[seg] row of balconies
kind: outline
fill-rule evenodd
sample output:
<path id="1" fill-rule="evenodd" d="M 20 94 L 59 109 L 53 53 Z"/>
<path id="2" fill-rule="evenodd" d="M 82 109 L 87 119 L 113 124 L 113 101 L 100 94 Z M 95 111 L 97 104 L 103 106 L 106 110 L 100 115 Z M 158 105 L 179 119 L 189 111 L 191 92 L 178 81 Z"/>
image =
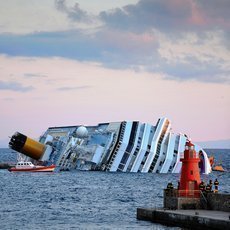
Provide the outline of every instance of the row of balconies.
<path id="1" fill-rule="evenodd" d="M 111 170 L 110 169 L 113 163 L 115 158 L 116 158 L 118 152 L 123 140 L 124 136 L 125 129 L 126 125 L 127 122 L 123 122 L 122 125 L 119 138 L 119 141 L 113 154 L 108 165 L 107 170 Z"/>
<path id="2" fill-rule="evenodd" d="M 168 120 L 167 120 L 160 136 L 157 146 L 156 154 L 151 164 L 148 172 L 152 172 L 156 164 L 158 158 L 160 154 L 161 146 L 163 140 L 169 124 Z"/>

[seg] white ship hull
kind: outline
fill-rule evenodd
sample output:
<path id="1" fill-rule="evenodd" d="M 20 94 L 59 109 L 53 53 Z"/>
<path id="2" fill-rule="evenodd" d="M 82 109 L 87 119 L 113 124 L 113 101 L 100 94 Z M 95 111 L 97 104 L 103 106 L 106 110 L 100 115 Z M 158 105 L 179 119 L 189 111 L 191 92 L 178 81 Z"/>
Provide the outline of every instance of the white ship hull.
<path id="1" fill-rule="evenodd" d="M 183 134 L 174 134 L 171 130 L 171 126 L 170 121 L 166 118 L 160 118 L 155 126 L 137 121 L 103 123 L 96 126 L 90 126 L 84 127 L 80 126 L 54 127 L 49 128 L 40 139 L 40 142 L 46 145 L 52 146 L 52 150 L 44 157 L 64 170 L 76 169 L 99 170 L 114 172 L 121 172 L 166 173 L 179 173 L 181 169 L 180 155 L 184 150 L 186 140 L 187 136 Z M 196 151 L 201 153 L 202 167 L 201 171 L 207 174 L 211 172 L 211 168 L 208 157 L 204 150 L 195 144 Z"/>

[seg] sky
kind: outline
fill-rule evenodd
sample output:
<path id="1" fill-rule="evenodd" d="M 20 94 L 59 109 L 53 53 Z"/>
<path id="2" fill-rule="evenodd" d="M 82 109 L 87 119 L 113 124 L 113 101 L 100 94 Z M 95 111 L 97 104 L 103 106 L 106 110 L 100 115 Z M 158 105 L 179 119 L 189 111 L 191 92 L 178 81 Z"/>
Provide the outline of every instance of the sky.
<path id="1" fill-rule="evenodd" d="M 115 1 L 101 0 L 9 0 L 0 2 L 0 147 L 7 147 L 11 135 L 17 131 L 36 139 L 50 126 L 87 125 L 95 125 L 101 122 L 132 120 L 137 120 L 155 125 L 159 117 L 167 117 L 172 123 L 172 131 L 176 133 L 185 133 L 194 141 L 230 140 L 230 0 L 187 0 L 119 0 Z"/>

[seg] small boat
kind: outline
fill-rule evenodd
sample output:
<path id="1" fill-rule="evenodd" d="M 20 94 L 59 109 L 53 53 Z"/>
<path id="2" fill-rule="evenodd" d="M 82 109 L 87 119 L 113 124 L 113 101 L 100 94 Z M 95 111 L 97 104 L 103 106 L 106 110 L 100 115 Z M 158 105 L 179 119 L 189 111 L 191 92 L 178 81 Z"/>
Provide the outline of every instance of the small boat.
<path id="1" fill-rule="evenodd" d="M 211 167 L 214 165 L 214 156 L 210 156 L 209 159 L 209 160 Z"/>
<path id="2" fill-rule="evenodd" d="M 214 171 L 225 172 L 224 167 L 223 169 L 222 165 L 217 165 L 213 167 L 212 170 Z"/>
<path id="3" fill-rule="evenodd" d="M 17 162 L 17 164 L 15 166 L 8 169 L 11 172 L 52 172 L 54 171 L 56 166 L 54 165 L 47 166 L 35 165 L 30 162 L 26 162 L 20 161 L 21 162 Z"/>

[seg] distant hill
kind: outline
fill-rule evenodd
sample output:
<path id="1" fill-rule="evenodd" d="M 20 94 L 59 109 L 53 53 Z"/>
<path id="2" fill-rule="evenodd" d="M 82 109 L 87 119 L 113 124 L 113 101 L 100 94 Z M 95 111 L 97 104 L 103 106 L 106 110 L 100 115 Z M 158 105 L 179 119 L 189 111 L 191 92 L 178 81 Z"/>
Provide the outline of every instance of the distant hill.
<path id="1" fill-rule="evenodd" d="M 213 141 L 199 142 L 195 142 L 203 148 L 216 149 L 230 149 L 230 139 L 226 139 L 228 140 L 219 140 Z"/>

